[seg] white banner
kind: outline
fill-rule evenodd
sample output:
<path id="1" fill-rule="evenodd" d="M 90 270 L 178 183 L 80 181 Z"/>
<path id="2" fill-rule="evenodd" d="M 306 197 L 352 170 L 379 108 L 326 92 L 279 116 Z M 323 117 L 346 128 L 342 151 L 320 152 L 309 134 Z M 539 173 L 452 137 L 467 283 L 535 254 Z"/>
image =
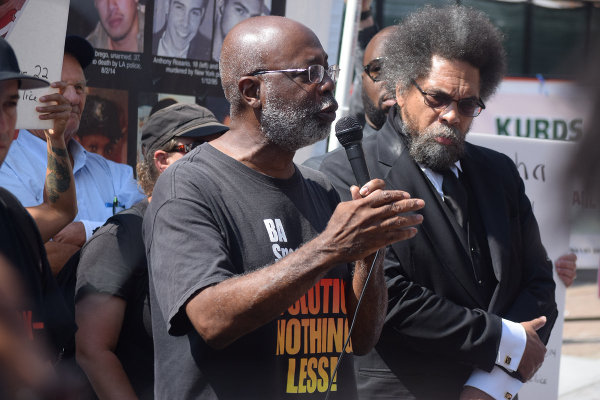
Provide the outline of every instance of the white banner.
<path id="1" fill-rule="evenodd" d="M 23 73 L 45 79 L 51 82 L 60 80 L 61 74 L 68 14 L 69 0 L 26 0 L 19 11 L 15 15 L 14 20 L 9 28 L 5 37 L 15 51 L 20 68 Z M 18 104 L 18 110 L 17 129 L 47 129 L 52 128 L 54 122 L 40 120 L 35 107 L 42 104 L 38 101 L 39 97 L 56 89 L 43 88 L 32 90 L 24 90 L 20 92 L 21 98 Z"/>
<path id="2" fill-rule="evenodd" d="M 553 262 L 560 256 L 569 252 L 569 191 L 564 189 L 564 168 L 575 148 L 575 144 L 556 141 L 528 139 L 480 134 L 469 134 L 467 137 L 469 142 L 493 149 L 505 154 L 514 161 L 525 184 L 526 193 L 530 200 L 540 228 L 541 238 L 550 258 Z M 519 400 L 556 400 L 558 396 L 558 385 L 565 302 L 565 286 L 553 270 L 556 283 L 556 298 L 559 314 L 555 324 L 547 347 L 546 360 L 531 381 L 525 384 L 519 393 Z"/>
<path id="3" fill-rule="evenodd" d="M 507 136 L 567 141 L 577 141 L 583 133 L 584 118 L 587 114 L 589 103 L 581 88 L 569 81 L 546 81 L 541 77 L 537 79 L 514 79 L 508 78 L 503 80 L 497 91 L 487 103 L 486 108 L 473 122 L 471 130 L 473 132 Z"/>

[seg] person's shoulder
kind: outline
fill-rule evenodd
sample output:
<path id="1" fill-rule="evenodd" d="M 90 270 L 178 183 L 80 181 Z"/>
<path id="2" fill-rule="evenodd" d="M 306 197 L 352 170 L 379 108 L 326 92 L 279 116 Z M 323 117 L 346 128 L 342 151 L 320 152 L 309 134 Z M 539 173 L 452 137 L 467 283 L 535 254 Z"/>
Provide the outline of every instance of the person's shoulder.
<path id="1" fill-rule="evenodd" d="M 6 156 L 4 161 L 0 167 L 1 174 L 6 178 L 5 174 L 10 170 L 15 174 L 22 177 L 44 175 L 45 177 L 45 164 L 47 160 L 46 142 L 45 142 L 26 130 L 20 130 L 17 138 L 12 143 Z M 27 162 L 22 161 L 27 160 Z"/>
<path id="2" fill-rule="evenodd" d="M 320 191 L 326 193 L 337 201 L 339 200 L 336 194 L 337 193 L 329 178 L 322 172 L 305 165 L 297 165 L 298 171 L 301 175 L 305 182 L 316 191 Z"/>
<path id="3" fill-rule="evenodd" d="M 189 47 L 187 55 L 190 59 L 206 60 L 210 60 L 210 45 L 211 41 L 205 36 L 199 32 L 198 32 L 192 40 Z"/>
<path id="4" fill-rule="evenodd" d="M 95 244 L 109 240 L 114 240 L 111 238 L 118 238 L 117 241 L 126 242 L 141 234 L 142 225 L 144 213 L 148 205 L 147 199 L 144 199 L 131 207 L 112 216 L 100 227 L 96 230 L 88 242 L 94 242 Z"/>
<path id="5" fill-rule="evenodd" d="M 300 165 L 297 165 L 298 170 L 304 179 L 314 181 L 323 186 L 330 186 L 329 181 L 324 173 L 318 170 L 304 164 Z"/>
<path id="6" fill-rule="evenodd" d="M 5 205 L 10 208 L 16 207 L 16 208 L 25 210 L 16 196 L 14 196 L 11 192 L 4 188 L 0 186 L 0 199 L 4 204 L 2 205 Z"/>
<path id="7" fill-rule="evenodd" d="M 465 144 L 467 152 L 471 158 L 479 161 L 486 162 L 491 162 L 503 164 L 510 166 L 514 165 L 514 163 L 510 157 L 503 153 L 493 149 L 467 142 Z"/>
<path id="8" fill-rule="evenodd" d="M 94 28 L 88 35 L 85 39 L 95 48 L 102 48 L 104 47 L 103 38 L 104 29 L 101 25 L 100 21 L 98 21 Z"/>
<path id="9" fill-rule="evenodd" d="M 320 165 L 319 170 L 323 172 L 327 175 L 337 175 L 350 168 L 350 164 L 346 155 L 344 148 L 340 147 L 326 154 L 322 161 Z"/>
<path id="10" fill-rule="evenodd" d="M 86 164 L 91 168 L 101 167 L 109 169 L 112 173 L 116 173 L 123 174 L 121 173 L 133 174 L 133 168 L 128 164 L 116 162 L 105 158 L 99 154 L 87 151 L 86 154 Z"/>

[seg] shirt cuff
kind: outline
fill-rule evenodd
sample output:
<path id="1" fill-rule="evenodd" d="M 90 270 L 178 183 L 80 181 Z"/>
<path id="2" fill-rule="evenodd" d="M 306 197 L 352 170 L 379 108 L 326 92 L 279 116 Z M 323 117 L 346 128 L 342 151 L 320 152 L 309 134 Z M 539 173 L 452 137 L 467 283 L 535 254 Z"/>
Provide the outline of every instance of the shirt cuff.
<path id="1" fill-rule="evenodd" d="M 492 397 L 496 400 L 510 400 L 514 398 L 522 386 L 524 384 L 519 380 L 512 377 L 497 366 L 495 366 L 490 373 L 484 371 L 479 369 L 475 369 L 465 384 L 465 386 L 471 386 L 483 391 Z"/>
<path id="2" fill-rule="evenodd" d="M 525 329 L 521 324 L 504 319 L 502 319 L 502 334 L 495 364 L 500 366 L 511 372 L 513 372 L 517 370 L 525 349 L 527 340 Z"/>
<path id="3" fill-rule="evenodd" d="M 86 220 L 82 220 L 78 221 L 81 222 L 84 226 L 86 238 L 86 241 L 90 239 L 93 234 L 94 230 L 101 226 L 104 223 L 102 222 Z"/>

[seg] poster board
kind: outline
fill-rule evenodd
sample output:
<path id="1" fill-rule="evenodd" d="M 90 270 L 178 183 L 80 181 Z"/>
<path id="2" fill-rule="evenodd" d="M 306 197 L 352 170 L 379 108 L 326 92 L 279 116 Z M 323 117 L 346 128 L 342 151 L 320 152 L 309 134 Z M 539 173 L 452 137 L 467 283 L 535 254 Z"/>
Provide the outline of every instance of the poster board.
<path id="1" fill-rule="evenodd" d="M 532 204 L 533 210 L 539 225 L 542 242 L 547 250 L 549 258 L 554 262 L 558 257 L 569 252 L 569 190 L 564 189 L 564 168 L 575 148 L 575 144 L 567 142 L 531 139 L 470 133 L 466 138 L 470 142 L 504 153 L 514 161 L 525 186 L 526 193 Z M 564 316 L 566 288 L 553 269 L 553 273 L 556 284 L 556 300 L 559 313 L 547 346 L 545 362 L 532 379 L 524 385 L 519 394 L 520 400 L 535 400 L 539 399 L 552 400 L 558 399 L 558 385 Z"/>
<path id="2" fill-rule="evenodd" d="M 67 32 L 88 38 L 96 48 L 95 59 L 85 72 L 90 89 L 115 90 L 127 92 L 127 100 L 119 106 L 119 121 L 127 121 L 127 126 L 123 128 L 123 137 L 118 141 L 125 143 L 117 153 L 124 154 L 120 161 L 135 166 L 139 145 L 139 133 L 150 110 L 160 99 L 170 96 L 183 98 L 210 109 L 220 121 L 227 123 L 229 107 L 222 91 L 218 67 L 221 38 L 231 24 L 224 24 L 231 4 L 243 5 L 246 10 L 241 13 L 244 18 L 256 15 L 282 15 L 298 21 L 314 30 L 328 54 L 330 63 L 336 63 L 343 13 L 343 0 L 309 0 L 301 2 L 294 2 L 283 0 L 250 0 L 242 2 L 234 2 L 222 0 L 189 0 L 186 4 L 204 4 L 202 15 L 196 26 L 197 37 L 189 43 L 195 50 L 190 53 L 165 55 L 160 49 L 160 41 L 164 36 L 170 21 L 168 15 L 170 0 L 125 0 L 118 2 L 123 5 L 136 3 L 137 21 L 132 24 L 137 31 L 137 45 L 124 50 L 112 48 L 107 38 L 110 29 L 103 29 L 103 12 L 96 7 L 103 1 L 71 0 L 70 5 Z"/>
<path id="3" fill-rule="evenodd" d="M 5 38 L 11 45 L 15 51 L 21 72 L 53 82 L 60 80 L 62 65 L 64 44 L 69 4 L 69 0 L 26 0 L 15 7 L 15 11 L 10 19 L 10 23 L 4 26 Z M 42 104 L 38 101 L 39 97 L 50 92 L 55 89 L 42 88 L 38 89 L 20 91 L 21 96 L 17 110 L 18 115 L 16 129 L 51 129 L 53 122 L 40 120 L 35 107 Z"/>

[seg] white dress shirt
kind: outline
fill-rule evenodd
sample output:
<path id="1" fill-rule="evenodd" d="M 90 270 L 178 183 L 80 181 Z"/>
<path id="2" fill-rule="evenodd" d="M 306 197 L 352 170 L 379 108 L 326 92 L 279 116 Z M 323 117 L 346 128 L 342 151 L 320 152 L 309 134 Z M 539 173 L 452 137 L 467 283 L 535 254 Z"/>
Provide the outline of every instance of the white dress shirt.
<path id="1" fill-rule="evenodd" d="M 97 154 L 86 151 L 76 140 L 71 139 L 68 144 L 69 151 L 74 161 L 73 169 L 75 181 L 78 213 L 74 220 L 84 224 L 86 235 L 86 240 L 90 238 L 94 229 L 102 225 L 113 213 L 113 204 L 116 198 L 117 202 L 116 212 L 130 207 L 139 200 L 143 199 L 144 195 L 133 178 L 133 170 L 129 165 L 116 163 L 106 159 Z M 20 130 L 17 139 L 13 141 L 6 158 L 0 169 L 0 186 L 8 190 L 19 199 L 24 207 L 36 206 L 42 203 L 46 172 L 47 160 L 47 145 L 45 141 L 25 130 Z"/>

